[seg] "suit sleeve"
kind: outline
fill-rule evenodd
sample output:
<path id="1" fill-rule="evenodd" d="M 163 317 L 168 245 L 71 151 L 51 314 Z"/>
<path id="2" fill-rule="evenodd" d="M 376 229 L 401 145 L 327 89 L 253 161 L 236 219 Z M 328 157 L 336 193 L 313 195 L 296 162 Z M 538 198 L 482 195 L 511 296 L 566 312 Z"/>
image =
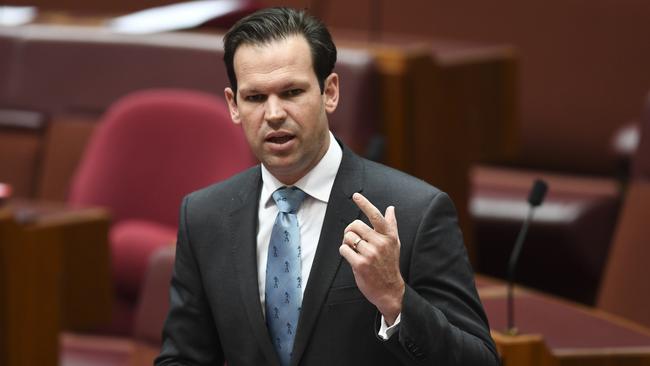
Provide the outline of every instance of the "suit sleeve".
<path id="1" fill-rule="evenodd" d="M 402 304 L 401 321 L 398 332 L 386 342 L 386 346 L 406 365 L 498 365 L 499 362 L 495 346 L 489 334 L 489 326 L 475 287 L 472 272 L 457 222 L 455 209 L 449 197 L 441 192 L 434 196 L 420 222 L 411 251 L 405 273 L 406 288 Z"/>
<path id="2" fill-rule="evenodd" d="M 170 309 L 163 330 L 163 343 L 160 355 L 155 361 L 155 365 L 223 365 L 224 358 L 220 342 L 208 304 L 205 296 L 199 269 L 191 243 L 188 225 L 188 207 L 190 200 L 189 196 L 182 200 L 176 254 L 170 289 Z"/>

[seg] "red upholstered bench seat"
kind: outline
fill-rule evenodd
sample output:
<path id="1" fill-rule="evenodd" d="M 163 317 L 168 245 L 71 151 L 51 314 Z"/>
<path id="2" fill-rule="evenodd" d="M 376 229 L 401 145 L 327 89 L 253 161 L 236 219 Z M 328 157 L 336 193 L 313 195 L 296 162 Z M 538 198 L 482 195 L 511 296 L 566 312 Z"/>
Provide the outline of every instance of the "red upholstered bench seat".
<path id="1" fill-rule="evenodd" d="M 482 166 L 472 169 L 472 193 L 470 201 L 470 211 L 475 223 L 475 237 L 477 249 L 477 271 L 493 276 L 505 278 L 507 262 L 518 232 L 528 211 L 527 196 L 535 178 L 542 178 L 549 184 L 549 190 L 546 200 L 536 211 L 523 247 L 516 275 L 518 281 L 528 286 L 588 304 L 593 304 L 600 281 L 615 226 L 621 199 L 619 184 L 615 179 L 571 176 L 540 172 Z"/>

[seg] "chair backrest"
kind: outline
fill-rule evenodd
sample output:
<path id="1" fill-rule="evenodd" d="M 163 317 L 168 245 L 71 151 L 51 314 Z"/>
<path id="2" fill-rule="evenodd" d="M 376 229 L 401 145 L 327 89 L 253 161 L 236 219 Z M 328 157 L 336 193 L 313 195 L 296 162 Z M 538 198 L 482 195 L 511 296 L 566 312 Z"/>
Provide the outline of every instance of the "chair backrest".
<path id="1" fill-rule="evenodd" d="M 597 306 L 602 309 L 650 327 L 650 275 L 650 225 L 648 225 L 648 216 L 650 212 L 650 181 L 635 181 L 630 184 L 619 220 L 601 285 Z"/>
<path id="2" fill-rule="evenodd" d="M 632 177 L 626 193 L 625 201 L 620 215 L 601 286 L 598 301 L 598 307 L 650 327 L 650 270 L 650 226 L 647 219 L 650 214 L 650 95 L 647 99 L 641 122 L 641 136 L 638 149 L 633 160 L 634 167 Z"/>
<path id="3" fill-rule="evenodd" d="M 139 342 L 148 344 L 154 347 L 159 347 L 162 342 L 162 330 L 169 308 L 169 291 L 172 274 L 175 255 L 175 246 L 171 246 L 159 249 L 151 255 L 138 306 L 136 312 L 134 332 L 134 338 Z"/>
<path id="4" fill-rule="evenodd" d="M 144 219 L 172 226 L 177 226 L 178 208 L 183 196 L 196 189 L 224 179 L 254 164 L 254 160 L 241 129 L 232 123 L 225 101 L 217 97 L 197 91 L 165 89 L 153 89 L 129 94 L 115 103 L 109 110 L 92 136 L 72 183 L 69 202 L 75 205 L 96 205 L 108 207 L 111 211 L 115 222 L 127 219 Z"/>

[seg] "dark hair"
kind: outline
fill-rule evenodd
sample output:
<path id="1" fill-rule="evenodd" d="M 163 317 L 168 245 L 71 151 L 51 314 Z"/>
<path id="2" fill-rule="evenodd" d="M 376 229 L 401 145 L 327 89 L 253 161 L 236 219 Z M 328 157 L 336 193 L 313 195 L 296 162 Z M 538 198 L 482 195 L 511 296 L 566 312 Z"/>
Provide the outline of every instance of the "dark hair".
<path id="1" fill-rule="evenodd" d="M 238 21 L 224 36 L 224 60 L 231 87 L 236 95 L 237 83 L 233 62 L 235 53 L 239 46 L 247 44 L 263 44 L 283 39 L 293 35 L 303 35 L 308 42 L 311 52 L 313 67 L 322 93 L 324 89 L 324 81 L 332 72 L 336 61 L 337 51 L 329 32 L 323 23 L 314 17 L 301 10 L 283 7 L 275 7 L 260 10 Z"/>

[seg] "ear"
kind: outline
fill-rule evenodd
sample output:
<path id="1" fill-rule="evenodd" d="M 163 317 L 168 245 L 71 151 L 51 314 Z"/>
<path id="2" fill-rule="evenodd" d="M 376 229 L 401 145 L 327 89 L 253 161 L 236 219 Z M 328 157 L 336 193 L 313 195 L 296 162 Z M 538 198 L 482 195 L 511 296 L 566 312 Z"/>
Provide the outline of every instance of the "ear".
<path id="1" fill-rule="evenodd" d="M 339 98 L 339 78 L 336 73 L 332 73 L 325 79 L 323 95 L 325 107 L 327 113 L 331 113 L 335 111 L 337 107 Z"/>
<path id="2" fill-rule="evenodd" d="M 232 121 L 236 124 L 240 124 L 241 121 L 235 94 L 231 88 L 227 87 L 224 91 L 225 98 L 227 102 L 231 117 Z"/>

